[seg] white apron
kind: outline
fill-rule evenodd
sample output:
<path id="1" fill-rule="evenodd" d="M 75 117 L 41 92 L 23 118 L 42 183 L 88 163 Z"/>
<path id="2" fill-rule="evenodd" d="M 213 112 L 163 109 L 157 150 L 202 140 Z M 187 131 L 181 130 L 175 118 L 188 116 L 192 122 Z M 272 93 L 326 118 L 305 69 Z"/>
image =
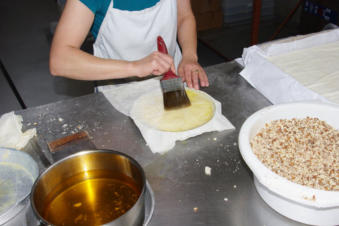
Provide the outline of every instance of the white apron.
<path id="1" fill-rule="evenodd" d="M 113 8 L 113 0 L 112 0 L 110 4 L 105 17 L 102 23 L 96 40 L 93 47 L 95 56 L 108 59 L 117 59 L 131 61 L 142 59 L 157 49 L 157 36 L 161 35 L 166 43 L 169 53 L 174 59 L 175 66 L 177 67 L 181 59 L 181 52 L 176 40 L 177 36 L 177 0 L 160 0 L 155 6 L 139 11 L 133 11 L 121 10 Z"/>

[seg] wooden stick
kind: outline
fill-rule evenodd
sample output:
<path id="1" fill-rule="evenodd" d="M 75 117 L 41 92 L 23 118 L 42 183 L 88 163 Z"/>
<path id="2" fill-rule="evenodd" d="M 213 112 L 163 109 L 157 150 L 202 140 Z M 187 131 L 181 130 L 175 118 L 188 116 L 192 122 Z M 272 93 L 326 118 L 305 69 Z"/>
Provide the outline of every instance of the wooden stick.
<path id="1" fill-rule="evenodd" d="M 71 142 L 77 140 L 85 138 L 88 138 L 88 134 L 87 131 L 80 131 L 80 132 L 67 136 L 61 138 L 56 140 L 49 143 L 48 142 L 48 146 L 51 152 L 55 152 L 56 151 L 55 149 L 59 148 L 61 146 Z"/>

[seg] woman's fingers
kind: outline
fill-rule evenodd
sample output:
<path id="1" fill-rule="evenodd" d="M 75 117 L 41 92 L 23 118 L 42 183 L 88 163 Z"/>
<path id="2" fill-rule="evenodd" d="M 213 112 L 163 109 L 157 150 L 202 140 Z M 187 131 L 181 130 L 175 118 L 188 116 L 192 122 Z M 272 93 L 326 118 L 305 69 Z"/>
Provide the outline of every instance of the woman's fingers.
<path id="1" fill-rule="evenodd" d="M 192 80 L 193 86 L 195 89 L 199 89 L 199 69 L 194 69 L 192 72 Z"/>
<path id="2" fill-rule="evenodd" d="M 188 69 L 186 70 L 184 70 L 184 78 L 186 79 L 184 79 L 188 87 L 191 88 L 193 87 L 192 80 L 192 75 Z"/>
<path id="3" fill-rule="evenodd" d="M 207 76 L 205 72 L 201 66 L 197 64 L 191 64 L 181 64 L 178 71 L 182 78 L 186 83 L 189 88 L 199 89 L 199 81 L 201 87 L 205 87 L 209 85 Z"/>
<path id="4" fill-rule="evenodd" d="M 158 52 L 154 52 L 153 65 L 153 72 L 157 74 L 155 75 L 159 75 L 163 74 L 171 69 L 174 73 L 175 72 L 175 68 L 173 63 L 173 59 L 169 55 Z"/>
<path id="5" fill-rule="evenodd" d="M 186 80 L 186 76 L 185 78 L 184 73 L 185 75 L 183 67 L 180 67 L 179 65 L 178 72 L 181 77 L 183 82 L 187 81 Z"/>
<path id="6" fill-rule="evenodd" d="M 210 85 L 209 84 L 206 72 L 203 70 L 199 70 L 199 76 L 200 84 L 202 87 L 206 87 Z"/>
<path id="7" fill-rule="evenodd" d="M 134 62 L 135 65 L 136 75 L 140 77 L 144 77 L 152 74 L 155 75 L 161 75 L 171 69 L 171 70 L 175 71 L 175 68 L 173 62 L 173 58 L 170 56 L 166 54 L 161 53 L 157 51 L 155 51 L 149 55 L 144 58 Z"/>

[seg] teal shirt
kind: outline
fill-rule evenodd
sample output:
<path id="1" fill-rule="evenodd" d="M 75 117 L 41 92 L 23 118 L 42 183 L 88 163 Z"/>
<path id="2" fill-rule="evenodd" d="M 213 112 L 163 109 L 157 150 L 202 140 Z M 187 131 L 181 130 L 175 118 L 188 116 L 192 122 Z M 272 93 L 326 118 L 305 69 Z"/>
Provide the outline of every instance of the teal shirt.
<path id="1" fill-rule="evenodd" d="M 95 38 L 97 37 L 100 27 L 109 7 L 111 0 L 79 0 L 88 7 L 94 14 L 95 15 L 93 24 L 91 28 L 91 32 Z M 113 8 L 120 9 L 118 10 L 136 11 L 145 10 L 143 9 L 149 8 L 153 6 L 158 2 L 161 0 L 113 0 Z"/>

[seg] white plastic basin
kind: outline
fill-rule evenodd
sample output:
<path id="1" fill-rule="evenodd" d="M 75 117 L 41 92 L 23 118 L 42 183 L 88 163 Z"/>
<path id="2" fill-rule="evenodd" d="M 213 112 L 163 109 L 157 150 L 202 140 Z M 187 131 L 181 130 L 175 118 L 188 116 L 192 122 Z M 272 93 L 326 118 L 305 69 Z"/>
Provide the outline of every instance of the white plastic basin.
<path id="1" fill-rule="evenodd" d="M 244 160 L 253 173 L 255 186 L 258 192 L 265 202 L 275 210 L 285 216 L 296 221 L 313 225 L 339 225 L 339 192 L 335 191 L 328 191 L 315 189 L 297 184 L 286 179 L 274 173 L 262 163 L 253 152 L 250 145 L 250 141 L 265 124 L 273 120 L 312 117 L 316 117 L 323 120 L 336 129 L 339 129 L 339 105 L 326 104 L 320 103 L 294 103 L 290 104 L 275 105 L 259 110 L 248 118 L 242 126 L 239 135 L 239 149 Z"/>

